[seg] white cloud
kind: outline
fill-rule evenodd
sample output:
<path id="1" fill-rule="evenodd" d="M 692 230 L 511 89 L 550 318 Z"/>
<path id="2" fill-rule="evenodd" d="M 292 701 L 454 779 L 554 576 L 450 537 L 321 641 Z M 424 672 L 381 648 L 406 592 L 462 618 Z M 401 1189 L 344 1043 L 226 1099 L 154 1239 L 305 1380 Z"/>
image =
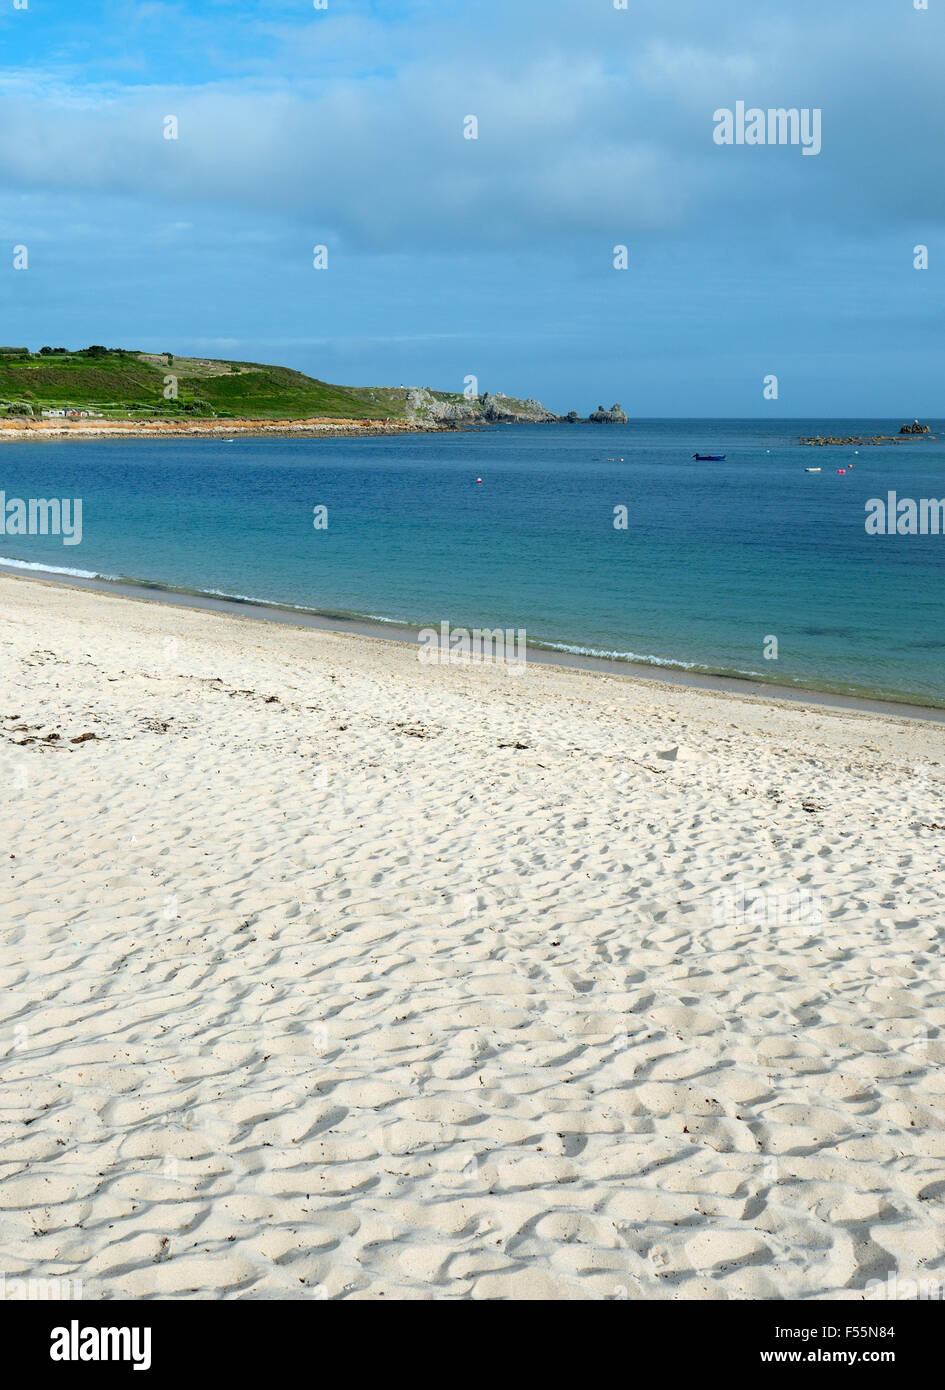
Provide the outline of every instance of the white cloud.
<path id="1" fill-rule="evenodd" d="M 4 77 L 0 83 L 0 176 L 11 190 L 53 190 L 161 200 L 169 218 L 202 203 L 230 213 L 280 215 L 300 224 L 300 235 L 375 250 L 559 244 L 576 237 L 618 240 L 698 228 L 702 220 L 763 228 L 779 217 L 803 227 L 945 215 L 945 191 L 935 153 L 945 109 L 931 34 L 933 20 L 924 33 L 871 0 L 825 13 L 800 0 L 789 16 L 743 4 L 720 14 L 703 3 L 640 3 L 632 16 L 602 7 L 575 20 L 573 7 L 522 0 L 499 29 L 415 5 L 395 24 L 317 14 L 300 26 L 258 10 L 259 29 L 281 45 L 283 76 L 269 53 L 254 76 L 200 85 L 71 85 L 51 74 Z M 824 153 L 816 160 L 798 159 L 796 150 L 719 149 L 711 142 L 713 110 L 741 99 L 761 105 L 819 105 L 824 111 Z M 163 140 L 163 118 L 171 113 L 180 119 L 180 140 Z M 479 117 L 479 141 L 462 139 L 463 116 Z M 139 6 L 139 23 L 159 22 L 166 6 Z"/>

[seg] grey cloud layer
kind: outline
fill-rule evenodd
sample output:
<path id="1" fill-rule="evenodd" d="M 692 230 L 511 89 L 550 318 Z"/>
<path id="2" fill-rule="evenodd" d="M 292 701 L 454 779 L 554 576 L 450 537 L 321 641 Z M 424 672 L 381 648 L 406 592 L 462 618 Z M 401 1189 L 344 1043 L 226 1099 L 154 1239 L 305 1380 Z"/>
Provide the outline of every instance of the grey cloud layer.
<path id="1" fill-rule="evenodd" d="M 829 10 L 799 2 L 785 20 L 782 5 L 738 6 L 743 22 L 706 16 L 719 7 L 665 2 L 629 15 L 589 5 L 579 21 L 558 4 L 513 6 L 498 40 L 473 25 L 458 57 L 455 15 L 448 47 L 435 12 L 421 6 L 415 23 L 392 30 L 387 67 L 369 76 L 335 69 L 334 58 L 351 48 L 352 24 L 274 28 L 285 50 L 283 76 L 255 75 L 211 86 L 71 89 L 47 80 L 8 80 L 0 86 L 0 178 L 13 190 L 86 190 L 173 203 L 280 213 L 302 222 L 315 241 L 336 236 L 367 249 L 506 245 L 599 236 L 610 241 L 686 231 L 706 217 L 762 229 L 775 218 L 805 224 L 945 218 L 940 147 L 945 105 L 934 36 L 943 37 L 943 17 L 861 1 Z M 721 149 L 712 142 L 713 112 L 740 99 L 761 106 L 821 106 L 825 147 L 818 159 L 801 159 L 796 149 Z M 164 141 L 161 122 L 168 113 L 180 117 L 180 140 Z M 479 141 L 461 138 L 466 114 L 479 117 Z M 361 19 L 371 61 L 378 61 L 377 33 Z M 541 16 L 532 43 L 524 44 L 528 20 Z M 312 70 L 328 71 L 324 82 L 312 81 Z"/>

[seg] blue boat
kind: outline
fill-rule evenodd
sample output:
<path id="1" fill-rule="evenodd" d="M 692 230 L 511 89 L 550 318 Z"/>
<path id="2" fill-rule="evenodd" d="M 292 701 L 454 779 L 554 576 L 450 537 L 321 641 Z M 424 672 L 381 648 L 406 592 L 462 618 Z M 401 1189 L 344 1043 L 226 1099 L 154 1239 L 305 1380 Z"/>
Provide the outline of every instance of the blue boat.
<path id="1" fill-rule="evenodd" d="M 720 456 L 702 455 L 695 453 L 692 458 L 699 461 L 725 461 L 726 456 Z"/>

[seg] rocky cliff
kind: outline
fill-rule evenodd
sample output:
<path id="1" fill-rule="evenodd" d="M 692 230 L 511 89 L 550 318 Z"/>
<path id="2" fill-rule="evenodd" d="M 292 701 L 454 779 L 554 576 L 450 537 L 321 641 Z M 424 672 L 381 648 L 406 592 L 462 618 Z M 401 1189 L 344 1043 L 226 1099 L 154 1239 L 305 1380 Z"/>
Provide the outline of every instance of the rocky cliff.
<path id="1" fill-rule="evenodd" d="M 541 423 L 556 422 L 559 418 L 534 399 L 522 400 L 488 392 L 477 395 L 450 394 L 432 391 L 426 388 L 412 388 L 407 392 L 406 409 L 408 419 L 419 421 L 464 424 L 489 423 Z"/>
<path id="2" fill-rule="evenodd" d="M 537 400 L 512 398 L 499 393 L 486 393 L 470 396 L 437 392 L 424 388 L 409 388 L 406 398 L 406 413 L 408 420 L 427 423 L 476 424 L 519 423 L 584 423 L 576 411 L 560 416 L 548 410 Z M 588 417 L 588 422 L 627 424 L 629 419 L 618 403 L 607 410 L 602 406 Z"/>

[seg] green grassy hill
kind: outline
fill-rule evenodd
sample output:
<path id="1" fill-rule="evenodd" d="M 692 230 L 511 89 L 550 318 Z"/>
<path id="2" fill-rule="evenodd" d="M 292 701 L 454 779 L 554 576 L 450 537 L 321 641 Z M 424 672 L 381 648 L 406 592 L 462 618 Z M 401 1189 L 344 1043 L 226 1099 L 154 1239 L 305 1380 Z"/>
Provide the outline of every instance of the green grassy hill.
<path id="1" fill-rule="evenodd" d="M 403 420 L 406 416 L 406 388 L 353 388 L 328 384 L 288 368 L 255 363 L 179 357 L 116 349 L 94 348 L 73 352 L 59 349 L 30 353 L 26 349 L 0 348 L 0 415 L 41 415 L 43 409 L 77 408 L 112 418 L 172 417 L 176 416 L 285 418 L 317 416 Z M 177 379 L 177 399 L 164 399 L 165 378 L 171 374 Z"/>

